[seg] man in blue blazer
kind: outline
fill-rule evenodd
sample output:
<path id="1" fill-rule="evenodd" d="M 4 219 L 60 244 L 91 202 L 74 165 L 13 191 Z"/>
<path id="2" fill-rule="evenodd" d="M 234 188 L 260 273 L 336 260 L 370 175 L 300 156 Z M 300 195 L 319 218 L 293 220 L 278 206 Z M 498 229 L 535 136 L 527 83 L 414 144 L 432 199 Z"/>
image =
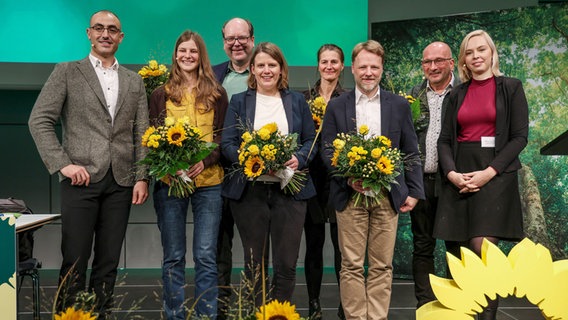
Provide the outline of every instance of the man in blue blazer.
<path id="1" fill-rule="evenodd" d="M 148 108 L 143 81 L 139 75 L 119 65 L 115 57 L 115 53 L 124 36 L 119 19 L 114 13 L 104 10 L 93 14 L 86 32 L 92 46 L 89 56 L 83 60 L 58 64 L 45 84 L 32 110 L 29 121 L 29 127 L 41 157 L 50 173 L 59 173 L 61 188 L 62 252 L 63 258 L 60 274 L 60 293 L 57 303 L 59 309 L 71 307 L 78 292 L 85 290 L 88 262 L 93 249 L 94 256 L 88 289 L 96 294 L 98 319 L 105 319 L 112 304 L 112 297 L 122 245 L 127 227 L 131 204 L 143 204 L 148 196 L 147 171 L 136 163 L 145 157 L 145 150 L 141 145 L 141 138 L 148 126 Z M 56 136 L 55 125 L 60 119 L 63 131 L 62 142 Z"/>
<path id="2" fill-rule="evenodd" d="M 424 195 L 421 164 L 419 160 L 418 142 L 413 126 L 409 103 L 402 97 L 380 89 L 379 84 L 383 73 L 384 50 L 380 43 L 370 40 L 356 45 L 352 53 L 352 70 L 357 88 L 330 101 L 325 114 L 322 130 L 322 143 L 324 162 L 332 172 L 333 141 L 339 133 L 355 133 L 362 124 L 368 125 L 372 135 L 384 135 L 391 140 L 393 148 L 397 148 L 409 159 L 404 166 L 404 172 L 396 178 L 398 184 L 392 184 L 390 193 L 381 200 L 379 205 L 363 205 L 355 206 L 352 197 L 354 192 L 366 193 L 361 181 L 334 176 L 331 181 L 330 194 L 335 195 L 329 198 L 337 211 L 339 243 L 342 254 L 342 266 L 340 274 L 341 299 L 347 319 L 369 319 L 376 320 L 387 319 L 390 300 L 392 277 L 392 264 L 399 212 L 409 212 Z M 368 275 L 366 280 L 364 274 L 364 265 L 366 253 L 368 258 Z"/>
<path id="3" fill-rule="evenodd" d="M 248 90 L 247 82 L 249 74 L 249 68 L 254 46 L 254 28 L 251 22 L 246 19 L 236 17 L 226 21 L 222 28 L 223 45 L 224 50 L 229 60 L 212 67 L 217 80 L 224 88 L 227 92 L 229 102 L 233 95 Z M 232 248 L 234 233 L 234 220 L 228 205 L 228 201 L 226 199 L 224 202 L 217 244 L 217 260 L 219 292 L 218 317 L 221 320 L 226 318 L 227 308 L 227 303 L 232 292 L 231 286 L 232 256 Z M 231 164 L 222 157 L 221 160 L 225 168 L 230 167 Z"/>

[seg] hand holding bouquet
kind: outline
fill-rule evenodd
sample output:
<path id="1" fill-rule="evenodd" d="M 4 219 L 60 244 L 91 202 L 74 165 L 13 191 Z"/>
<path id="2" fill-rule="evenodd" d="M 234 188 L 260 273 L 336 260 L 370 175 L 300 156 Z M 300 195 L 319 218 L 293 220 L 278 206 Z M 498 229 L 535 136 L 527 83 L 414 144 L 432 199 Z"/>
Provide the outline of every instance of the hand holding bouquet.
<path id="1" fill-rule="evenodd" d="M 149 166 L 149 175 L 170 185 L 168 196 L 172 195 L 180 198 L 187 197 L 196 190 L 195 184 L 185 173 L 186 170 L 206 157 L 217 147 L 216 143 L 201 141 L 201 131 L 196 127 L 189 126 L 189 117 L 180 118 L 176 121 L 173 117 L 167 117 L 164 122 L 164 125 L 156 127 L 152 126 L 148 128 L 142 138 L 142 145 L 149 148 L 148 155 L 139 163 Z"/>
<path id="2" fill-rule="evenodd" d="M 306 180 L 306 172 L 294 170 L 284 165 L 284 164 L 290 160 L 298 148 L 297 137 L 296 133 L 286 135 L 282 135 L 278 129 L 276 123 L 269 123 L 258 130 L 250 132 L 246 131 L 241 135 L 242 142 L 238 151 L 238 156 L 240 168 L 247 178 L 255 180 L 260 176 L 264 174 L 268 174 L 276 176 L 281 179 L 281 189 L 284 189 L 287 193 L 296 194 L 301 190 Z"/>
<path id="3" fill-rule="evenodd" d="M 378 204 L 381 199 L 383 190 L 390 191 L 392 183 L 396 183 L 395 179 L 401 172 L 403 164 L 402 156 L 399 150 L 395 148 L 391 148 L 391 142 L 386 136 L 373 136 L 365 138 L 369 131 L 367 125 L 362 125 L 358 133 L 353 135 L 340 133 L 333 142 L 334 151 L 331 163 L 336 169 L 336 175 L 348 178 L 355 181 L 360 181 L 363 188 L 368 189 L 363 193 L 358 192 L 354 193 L 355 206 L 360 205 L 364 201 L 364 206 L 374 205 Z"/>

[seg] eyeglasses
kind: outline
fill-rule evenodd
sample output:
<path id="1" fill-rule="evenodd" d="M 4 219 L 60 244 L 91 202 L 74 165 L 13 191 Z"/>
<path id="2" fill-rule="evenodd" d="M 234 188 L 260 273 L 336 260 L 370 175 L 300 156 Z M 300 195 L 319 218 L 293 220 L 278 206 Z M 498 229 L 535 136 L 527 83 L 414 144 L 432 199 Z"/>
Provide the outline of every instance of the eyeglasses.
<path id="1" fill-rule="evenodd" d="M 237 37 L 225 37 L 224 40 L 226 44 L 232 45 L 237 41 L 241 44 L 248 42 L 248 41 L 250 37 L 248 36 L 239 36 Z"/>
<path id="2" fill-rule="evenodd" d="M 100 24 L 97 24 L 89 28 L 93 30 L 97 33 L 100 34 L 101 34 L 105 31 L 106 29 L 111 36 L 115 36 L 121 32 L 121 30 L 115 26 L 110 26 L 106 27 Z"/>
<path id="3" fill-rule="evenodd" d="M 422 65 L 426 67 L 431 65 L 432 61 L 436 66 L 440 66 L 443 65 L 446 61 L 451 60 L 453 59 L 451 58 L 436 58 L 438 59 L 430 60 L 423 60 L 421 61 Z"/>

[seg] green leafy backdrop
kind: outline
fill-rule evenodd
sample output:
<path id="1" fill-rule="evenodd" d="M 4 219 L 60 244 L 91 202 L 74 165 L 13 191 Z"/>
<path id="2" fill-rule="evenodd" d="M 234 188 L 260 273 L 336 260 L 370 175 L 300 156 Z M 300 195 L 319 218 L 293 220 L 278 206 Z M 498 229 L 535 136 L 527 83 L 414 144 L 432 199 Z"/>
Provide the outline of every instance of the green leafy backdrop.
<path id="1" fill-rule="evenodd" d="M 407 91 L 424 79 L 420 64 L 423 48 L 432 41 L 443 41 L 449 44 L 456 60 L 460 43 L 466 34 L 477 29 L 487 30 L 495 42 L 499 53 L 501 71 L 507 76 L 518 78 L 523 82 L 530 109 L 530 131 L 528 145 L 520 156 L 525 168 L 533 173 L 540 196 L 537 206 L 541 204 L 544 217 L 535 227 L 542 229 L 544 236 L 536 240 L 547 245 L 555 259 L 565 259 L 568 255 L 568 156 L 540 156 L 540 149 L 568 129 L 568 3 L 558 3 L 525 8 L 419 20 L 378 23 L 372 25 L 372 38 L 382 43 L 386 50 L 385 73 L 381 86 L 388 90 Z M 395 258 L 395 273 L 402 277 L 411 275 L 412 238 L 409 215 L 401 215 Z M 437 245 L 437 273 L 444 269 L 444 245 Z M 536 206 L 524 197 L 524 207 Z M 501 246 L 506 252 L 513 244 L 505 243 Z M 527 231 L 529 239 L 532 233 Z"/>

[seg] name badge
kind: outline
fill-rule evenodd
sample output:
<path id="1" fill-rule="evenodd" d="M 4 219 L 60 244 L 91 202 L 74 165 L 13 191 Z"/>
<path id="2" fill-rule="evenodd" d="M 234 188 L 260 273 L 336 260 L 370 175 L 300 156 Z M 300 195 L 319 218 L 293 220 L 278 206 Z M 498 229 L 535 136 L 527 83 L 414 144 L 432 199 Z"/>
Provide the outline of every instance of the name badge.
<path id="1" fill-rule="evenodd" d="M 494 148 L 495 146 L 495 137 L 489 137 L 487 136 L 483 137 L 482 135 L 481 140 L 481 147 L 488 148 Z"/>

